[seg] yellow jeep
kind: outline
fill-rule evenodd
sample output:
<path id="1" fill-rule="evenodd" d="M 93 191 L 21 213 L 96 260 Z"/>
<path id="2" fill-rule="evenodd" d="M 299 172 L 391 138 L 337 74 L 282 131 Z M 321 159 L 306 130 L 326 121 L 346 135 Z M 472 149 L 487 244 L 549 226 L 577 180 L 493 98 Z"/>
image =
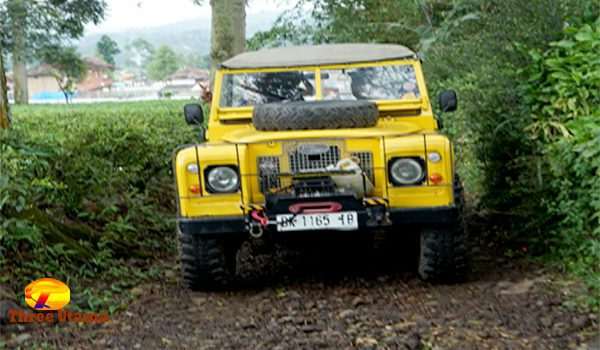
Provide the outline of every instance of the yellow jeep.
<path id="1" fill-rule="evenodd" d="M 420 61 L 415 53 L 401 45 L 339 44 L 268 49 L 240 54 L 224 62 L 215 75 L 208 127 L 202 134 L 202 143 L 183 146 L 176 150 L 174 158 L 178 208 L 178 224 L 184 280 L 191 289 L 218 287 L 231 282 L 235 276 L 237 252 L 243 239 L 272 239 L 289 236 L 326 236 L 336 232 L 349 236 L 356 232 L 386 231 L 390 235 L 407 235 L 410 227 L 419 227 L 420 237 L 418 272 L 422 279 L 434 281 L 450 281 L 462 277 L 466 268 L 464 232 L 462 222 L 462 188 L 455 174 L 453 148 L 448 138 L 439 132 L 439 124 L 433 114 Z M 189 124 L 205 125 L 201 106 L 192 104 L 185 107 L 184 113 Z M 440 95 L 440 109 L 447 112 L 457 109 L 456 93 L 447 90 Z"/>

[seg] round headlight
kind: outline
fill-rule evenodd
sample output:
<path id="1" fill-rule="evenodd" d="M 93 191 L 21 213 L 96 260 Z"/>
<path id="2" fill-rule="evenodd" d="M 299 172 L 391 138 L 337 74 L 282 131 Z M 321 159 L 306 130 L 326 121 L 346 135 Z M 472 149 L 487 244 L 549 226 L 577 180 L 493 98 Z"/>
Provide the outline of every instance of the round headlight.
<path id="1" fill-rule="evenodd" d="M 403 159 L 398 159 L 393 162 L 390 167 L 390 175 L 393 183 L 401 185 L 407 185 L 414 184 L 418 183 L 422 181 L 424 177 L 424 172 L 423 168 L 419 162 L 413 159 L 409 158 L 401 158 Z"/>
<path id="2" fill-rule="evenodd" d="M 234 192 L 238 190 L 239 186 L 239 177 L 237 173 L 233 168 L 224 166 L 221 166 L 210 169 L 207 175 L 207 183 L 209 190 L 213 192 L 226 193 Z"/>

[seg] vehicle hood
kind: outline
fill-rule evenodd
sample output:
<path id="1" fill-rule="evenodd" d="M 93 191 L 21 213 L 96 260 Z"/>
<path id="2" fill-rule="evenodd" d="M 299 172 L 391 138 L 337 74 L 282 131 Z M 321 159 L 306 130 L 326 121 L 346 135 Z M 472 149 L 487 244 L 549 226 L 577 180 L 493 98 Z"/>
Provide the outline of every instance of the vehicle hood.
<path id="1" fill-rule="evenodd" d="M 223 136 L 223 141 L 233 143 L 254 143 L 270 141 L 277 141 L 305 139 L 342 138 L 360 138 L 386 136 L 397 136 L 416 133 L 422 130 L 421 126 L 411 123 L 396 124 L 393 128 L 378 127 L 359 129 L 335 129 L 313 130 L 268 131 L 258 131 L 254 129 L 247 129 L 235 130 Z"/>

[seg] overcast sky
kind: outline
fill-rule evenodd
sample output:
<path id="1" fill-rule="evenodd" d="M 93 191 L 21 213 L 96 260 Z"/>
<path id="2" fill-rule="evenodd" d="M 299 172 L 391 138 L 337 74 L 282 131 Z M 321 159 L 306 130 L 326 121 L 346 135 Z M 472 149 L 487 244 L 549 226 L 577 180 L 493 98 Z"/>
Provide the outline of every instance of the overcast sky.
<path id="1" fill-rule="evenodd" d="M 192 0 L 106 0 L 109 7 L 107 15 L 104 22 L 97 26 L 90 25 L 87 29 L 87 33 L 92 33 L 118 31 L 130 28 L 139 28 L 157 26 L 201 17 L 208 20 L 210 16 L 209 0 L 205 0 L 203 6 L 194 5 Z M 267 11 L 282 11 L 291 6 L 292 0 L 251 0 L 247 9 L 248 16 L 258 12 Z"/>

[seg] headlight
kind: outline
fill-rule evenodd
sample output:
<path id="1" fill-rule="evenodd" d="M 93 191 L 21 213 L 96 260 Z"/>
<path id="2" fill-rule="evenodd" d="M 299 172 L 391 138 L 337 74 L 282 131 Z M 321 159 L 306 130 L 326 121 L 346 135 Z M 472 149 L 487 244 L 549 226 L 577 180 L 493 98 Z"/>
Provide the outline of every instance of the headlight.
<path id="1" fill-rule="evenodd" d="M 229 193 L 237 191 L 239 187 L 239 177 L 237 172 L 234 168 L 227 166 L 218 166 L 210 169 L 207 173 L 206 179 L 207 183 L 207 187 L 210 192 L 217 193 Z"/>
<path id="2" fill-rule="evenodd" d="M 391 161 L 389 168 L 390 177 L 392 181 L 395 185 L 407 185 L 416 184 L 422 182 L 424 175 L 424 171 L 423 167 L 420 162 L 412 158 L 400 158 Z"/>

